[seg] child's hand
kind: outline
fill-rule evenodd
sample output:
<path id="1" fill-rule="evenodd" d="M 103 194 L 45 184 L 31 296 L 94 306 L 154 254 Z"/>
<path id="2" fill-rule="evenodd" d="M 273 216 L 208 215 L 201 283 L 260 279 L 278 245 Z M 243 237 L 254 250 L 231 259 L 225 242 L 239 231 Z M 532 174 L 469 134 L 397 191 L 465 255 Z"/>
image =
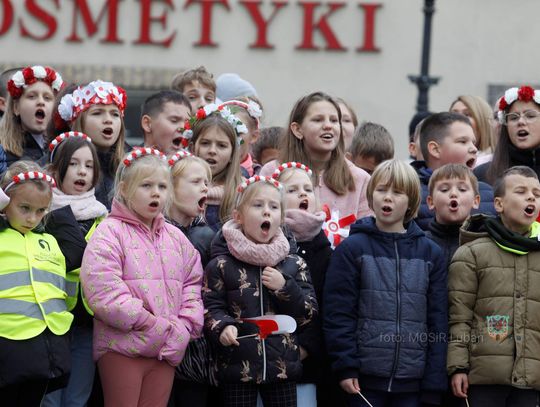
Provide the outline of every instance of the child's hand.
<path id="1" fill-rule="evenodd" d="M 350 394 L 356 394 L 360 392 L 360 387 L 357 378 L 348 378 L 350 379 L 345 379 L 341 381 L 340 380 L 340 385 L 344 391 Z"/>
<path id="2" fill-rule="evenodd" d="M 222 332 L 219 339 L 221 344 L 224 346 L 230 346 L 232 345 L 239 346 L 239 342 L 236 339 L 238 335 L 238 331 L 236 327 L 233 325 L 228 325 Z"/>
<path id="3" fill-rule="evenodd" d="M 451 381 L 451 385 L 453 393 L 456 397 L 467 398 L 467 393 L 469 385 L 468 378 L 467 374 L 463 373 L 457 373 L 452 376 Z"/>
<path id="4" fill-rule="evenodd" d="M 265 267 L 262 273 L 262 284 L 269 289 L 273 291 L 280 290 L 285 284 L 285 280 L 281 272 L 271 267 Z"/>

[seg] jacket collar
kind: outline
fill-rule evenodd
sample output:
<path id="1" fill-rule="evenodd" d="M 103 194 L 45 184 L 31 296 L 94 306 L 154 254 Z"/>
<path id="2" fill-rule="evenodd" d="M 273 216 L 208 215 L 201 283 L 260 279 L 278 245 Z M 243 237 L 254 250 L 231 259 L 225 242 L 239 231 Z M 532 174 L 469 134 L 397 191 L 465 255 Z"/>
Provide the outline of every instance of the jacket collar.
<path id="1" fill-rule="evenodd" d="M 535 149 L 531 149 L 525 150 L 516 148 L 515 146 L 510 143 L 509 147 L 509 153 L 512 165 L 523 165 L 535 168 L 538 168 L 540 165 L 540 148 Z"/>

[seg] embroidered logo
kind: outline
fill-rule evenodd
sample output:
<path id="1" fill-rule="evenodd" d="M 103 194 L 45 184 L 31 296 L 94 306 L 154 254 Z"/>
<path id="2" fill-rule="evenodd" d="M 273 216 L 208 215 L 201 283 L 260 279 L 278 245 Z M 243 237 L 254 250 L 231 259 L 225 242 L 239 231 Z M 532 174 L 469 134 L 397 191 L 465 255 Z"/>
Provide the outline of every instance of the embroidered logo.
<path id="1" fill-rule="evenodd" d="M 509 316 L 501 315 L 492 315 L 490 316 L 486 316 L 487 328 L 489 336 L 497 341 L 501 341 L 505 339 L 508 334 L 509 326 Z"/>

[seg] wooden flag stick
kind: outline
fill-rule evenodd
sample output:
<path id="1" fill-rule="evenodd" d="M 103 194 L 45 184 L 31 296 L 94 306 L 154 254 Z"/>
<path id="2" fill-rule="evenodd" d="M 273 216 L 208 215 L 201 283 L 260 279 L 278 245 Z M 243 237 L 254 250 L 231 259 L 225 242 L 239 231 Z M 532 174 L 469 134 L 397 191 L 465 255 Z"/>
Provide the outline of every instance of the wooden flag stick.
<path id="1" fill-rule="evenodd" d="M 358 393 L 362 398 L 368 405 L 369 407 L 373 407 L 373 405 L 365 398 L 363 394 L 359 391 Z"/>

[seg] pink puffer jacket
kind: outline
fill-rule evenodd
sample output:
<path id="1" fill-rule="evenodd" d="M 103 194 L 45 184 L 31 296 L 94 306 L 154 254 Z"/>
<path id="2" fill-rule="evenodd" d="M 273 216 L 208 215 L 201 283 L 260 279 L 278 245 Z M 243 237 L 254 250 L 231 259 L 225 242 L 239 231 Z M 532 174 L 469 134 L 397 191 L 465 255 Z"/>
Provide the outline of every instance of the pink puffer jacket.
<path id="1" fill-rule="evenodd" d="M 200 337 L 203 321 L 203 307 L 201 298 L 202 270 L 199 254 L 184 235 L 175 227 L 166 223 L 162 215 L 155 219 L 151 231 L 124 205 L 114 199 L 110 215 L 100 223 L 90 240 L 84 254 L 81 269 L 81 283 L 90 307 L 95 312 L 94 333 L 94 359 L 98 360 L 105 352 L 116 352 L 126 356 L 154 358 L 166 361 L 174 367 L 181 362 L 190 339 Z"/>

